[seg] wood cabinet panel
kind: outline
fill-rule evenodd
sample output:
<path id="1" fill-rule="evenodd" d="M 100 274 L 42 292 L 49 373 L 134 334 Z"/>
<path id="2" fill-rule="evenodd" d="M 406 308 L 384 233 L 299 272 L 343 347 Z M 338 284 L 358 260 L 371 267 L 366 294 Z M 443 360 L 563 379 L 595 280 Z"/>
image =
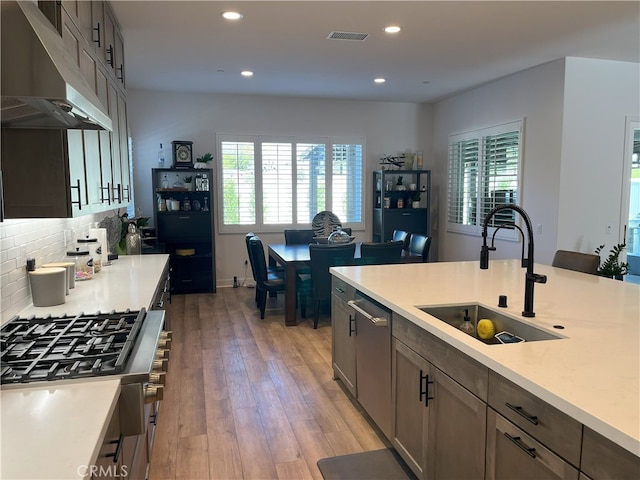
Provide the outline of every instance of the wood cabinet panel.
<path id="1" fill-rule="evenodd" d="M 392 325 L 392 335 L 400 340 L 416 352 L 426 358 L 434 365 L 449 375 L 478 397 L 486 401 L 488 388 L 488 368 L 461 352 L 399 315 L 394 313 Z"/>
<path id="2" fill-rule="evenodd" d="M 551 480 L 555 479 L 578 480 L 578 470 L 567 462 L 489 407 L 487 415 L 487 469 L 486 476 L 487 480 L 511 480 L 515 479 L 530 480 Z"/>
<path id="3" fill-rule="evenodd" d="M 590 477 L 594 480 L 635 480 L 640 478 L 640 457 L 636 456 L 590 429 L 586 427 L 584 427 L 580 470 Z"/>
<path id="4" fill-rule="evenodd" d="M 392 444 L 414 473 L 420 478 L 425 478 L 427 451 L 426 447 L 429 421 L 429 413 L 425 389 L 427 380 L 431 372 L 431 366 L 426 360 L 398 340 L 394 338 L 392 362 L 393 368 L 392 391 L 393 405 Z"/>
<path id="5" fill-rule="evenodd" d="M 489 405 L 509 420 L 567 460 L 573 465 L 578 466 L 580 461 L 580 456 L 582 429 L 582 424 L 523 389 L 494 372 L 490 372 L 489 379 Z"/>
<path id="6" fill-rule="evenodd" d="M 340 379 L 351 394 L 357 398 L 356 379 L 355 320 L 352 308 L 347 305 L 347 301 L 353 299 L 355 290 L 334 277 L 333 276 L 332 301 L 332 361 L 334 377 Z"/>
<path id="7" fill-rule="evenodd" d="M 427 445 L 427 479 L 483 479 L 485 472 L 486 419 L 487 404 L 475 396 L 437 368 L 432 368 L 429 379 L 434 382 L 428 392 L 434 397 L 429 402 L 429 425 Z"/>

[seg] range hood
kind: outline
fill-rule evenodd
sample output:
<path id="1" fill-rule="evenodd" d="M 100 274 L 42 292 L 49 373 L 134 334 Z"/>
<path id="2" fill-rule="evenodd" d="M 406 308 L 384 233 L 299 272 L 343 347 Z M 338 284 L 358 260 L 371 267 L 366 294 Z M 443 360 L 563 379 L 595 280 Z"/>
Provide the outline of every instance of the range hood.
<path id="1" fill-rule="evenodd" d="M 46 128 L 71 129 L 112 130 L 112 122 L 98 98 L 82 75 L 80 70 L 66 49 L 63 39 L 33 1 L 16 2 L 2 0 L 1 5 L 1 105 L 0 120 L 2 127 L 17 128 Z"/>

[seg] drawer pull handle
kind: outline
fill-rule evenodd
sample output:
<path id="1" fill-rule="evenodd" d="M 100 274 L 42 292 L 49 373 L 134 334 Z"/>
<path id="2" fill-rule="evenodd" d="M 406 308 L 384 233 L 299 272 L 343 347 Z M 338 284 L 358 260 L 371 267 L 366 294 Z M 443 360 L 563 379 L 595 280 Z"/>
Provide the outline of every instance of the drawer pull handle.
<path id="1" fill-rule="evenodd" d="M 335 290 L 340 293 L 343 294 L 345 293 L 345 290 L 343 288 L 339 287 L 335 287 Z"/>
<path id="2" fill-rule="evenodd" d="M 535 425 L 538 425 L 538 417 L 527 414 L 522 408 L 521 406 L 515 406 L 507 402 L 504 404 L 510 409 L 531 423 Z"/>
<path id="3" fill-rule="evenodd" d="M 526 446 L 526 445 L 521 442 L 521 438 L 519 436 L 515 437 L 513 437 L 506 432 L 504 432 L 505 437 L 507 438 L 532 458 L 536 458 L 535 450 L 537 450 L 535 448 L 531 448 Z"/>
<path id="4" fill-rule="evenodd" d="M 118 463 L 122 449 L 124 437 L 124 435 L 120 433 L 118 441 L 111 441 L 108 443 L 113 444 L 117 444 L 116 449 L 114 453 L 107 454 L 104 456 L 109 457 L 113 457 L 113 463 Z"/>

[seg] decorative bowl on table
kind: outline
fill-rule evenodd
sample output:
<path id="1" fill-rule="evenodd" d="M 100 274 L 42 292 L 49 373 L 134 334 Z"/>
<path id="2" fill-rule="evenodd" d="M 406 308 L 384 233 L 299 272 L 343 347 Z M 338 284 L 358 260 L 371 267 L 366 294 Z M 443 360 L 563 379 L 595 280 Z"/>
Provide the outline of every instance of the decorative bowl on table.
<path id="1" fill-rule="evenodd" d="M 332 244 L 337 244 L 341 242 L 330 242 L 329 241 L 329 237 L 323 236 L 315 236 L 317 237 L 313 237 L 317 244 L 327 244 L 331 243 Z M 348 243 L 352 242 L 355 238 L 355 236 L 348 236 L 347 234 L 347 241 L 342 242 L 340 243 Z"/>

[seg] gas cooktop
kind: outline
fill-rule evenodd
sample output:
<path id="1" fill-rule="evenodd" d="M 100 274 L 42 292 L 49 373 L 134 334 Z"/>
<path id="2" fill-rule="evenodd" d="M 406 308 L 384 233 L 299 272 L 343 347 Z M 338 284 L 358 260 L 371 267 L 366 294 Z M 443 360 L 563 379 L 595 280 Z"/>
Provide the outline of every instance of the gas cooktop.
<path id="1" fill-rule="evenodd" d="M 138 311 L 133 311 L 87 314 L 73 316 L 12 318 L 0 331 L 0 384 L 10 384 L 57 380 L 118 374 L 124 371 L 145 318 L 145 308 Z"/>

